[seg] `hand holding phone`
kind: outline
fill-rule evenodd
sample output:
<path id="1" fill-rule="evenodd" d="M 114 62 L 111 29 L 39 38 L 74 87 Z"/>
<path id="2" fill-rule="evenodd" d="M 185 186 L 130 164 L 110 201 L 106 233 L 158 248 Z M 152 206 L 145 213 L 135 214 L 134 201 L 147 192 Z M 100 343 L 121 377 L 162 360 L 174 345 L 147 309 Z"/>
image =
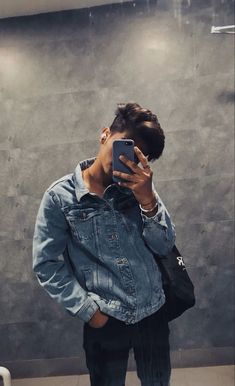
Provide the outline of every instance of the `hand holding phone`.
<path id="1" fill-rule="evenodd" d="M 134 141 L 130 139 L 121 139 L 113 142 L 113 180 L 117 182 L 121 186 L 131 189 L 136 199 L 139 203 L 143 212 L 149 217 L 157 213 L 158 206 L 155 193 L 153 189 L 152 180 L 153 173 L 148 163 L 148 159 L 136 145 L 134 148 Z M 122 154 L 125 158 L 118 159 Z M 123 159 L 123 162 L 120 160 Z M 140 166 L 137 164 L 140 163 Z"/>

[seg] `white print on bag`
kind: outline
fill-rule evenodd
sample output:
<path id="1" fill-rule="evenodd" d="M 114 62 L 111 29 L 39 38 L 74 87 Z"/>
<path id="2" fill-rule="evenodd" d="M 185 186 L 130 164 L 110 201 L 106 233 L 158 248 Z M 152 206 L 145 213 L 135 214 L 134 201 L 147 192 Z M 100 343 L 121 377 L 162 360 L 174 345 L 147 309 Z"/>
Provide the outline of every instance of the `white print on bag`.
<path id="1" fill-rule="evenodd" d="M 186 269 L 183 259 L 181 256 L 179 256 L 177 257 L 178 263 L 178 265 L 185 267 L 182 269 Z"/>

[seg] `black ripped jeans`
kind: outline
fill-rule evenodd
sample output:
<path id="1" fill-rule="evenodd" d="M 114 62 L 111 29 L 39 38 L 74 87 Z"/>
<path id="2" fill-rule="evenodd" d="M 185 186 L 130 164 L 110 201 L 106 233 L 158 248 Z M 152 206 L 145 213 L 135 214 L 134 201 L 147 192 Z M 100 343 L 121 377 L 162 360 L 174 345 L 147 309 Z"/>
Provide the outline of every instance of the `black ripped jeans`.
<path id="1" fill-rule="evenodd" d="M 85 351 L 86 358 L 86 362 L 90 375 L 91 386 L 125 386 L 125 381 L 129 352 L 130 348 L 133 348 L 137 371 L 137 375 L 141 382 L 141 386 L 170 386 L 171 364 L 170 358 L 169 335 L 170 332 L 166 315 L 165 306 L 164 304 L 158 311 L 137 323 L 131 325 L 127 325 L 123 322 L 111 317 L 105 325 L 101 328 L 92 328 L 88 323 L 84 323 L 83 347 Z"/>

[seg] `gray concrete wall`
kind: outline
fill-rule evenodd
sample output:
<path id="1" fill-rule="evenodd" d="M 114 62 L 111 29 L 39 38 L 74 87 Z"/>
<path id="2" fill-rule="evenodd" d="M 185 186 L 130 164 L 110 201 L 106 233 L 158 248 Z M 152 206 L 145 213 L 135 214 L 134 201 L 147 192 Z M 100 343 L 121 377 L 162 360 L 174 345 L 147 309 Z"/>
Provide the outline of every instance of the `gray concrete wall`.
<path id="1" fill-rule="evenodd" d="M 233 340 L 233 274 L 234 270 L 233 251 L 233 129 L 233 35 L 210 35 L 211 24 L 230 22 L 229 0 L 222 5 L 217 1 L 216 12 L 212 2 L 200 1 L 184 2 L 184 8 L 177 7 L 181 2 L 159 1 L 157 6 L 139 1 L 134 3 L 21 18 L 0 20 L 0 191 L 1 207 L 0 246 L 1 250 L 0 269 L 1 294 L 0 299 L 0 364 L 9 366 L 15 376 L 33 376 L 86 372 L 82 344 L 82 322 L 69 316 L 40 288 L 31 270 L 31 246 L 35 219 L 42 194 L 51 182 L 63 175 L 72 172 L 79 160 L 92 156 L 97 152 L 99 130 L 112 122 L 117 102 L 135 101 L 157 113 L 166 135 L 166 146 L 163 156 L 153 165 L 155 184 L 176 225 L 178 247 L 181 251 L 195 285 L 197 305 L 171 324 L 171 342 L 173 367 L 231 363 Z M 128 366 L 134 368 L 133 355 Z"/>

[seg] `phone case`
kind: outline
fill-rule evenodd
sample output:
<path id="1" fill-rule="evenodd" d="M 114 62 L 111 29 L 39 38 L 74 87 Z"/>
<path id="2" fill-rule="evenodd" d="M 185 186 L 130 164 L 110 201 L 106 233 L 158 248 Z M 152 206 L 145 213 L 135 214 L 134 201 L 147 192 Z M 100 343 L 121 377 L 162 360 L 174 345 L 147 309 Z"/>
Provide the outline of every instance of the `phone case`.
<path id="1" fill-rule="evenodd" d="M 132 174 L 132 173 L 131 169 L 122 162 L 119 158 L 120 155 L 124 155 L 128 160 L 135 161 L 134 145 L 134 141 L 130 139 L 121 139 L 119 140 L 115 140 L 113 143 L 113 166 L 112 164 L 113 170 L 115 170 L 120 171 L 125 173 Z M 118 177 L 114 176 L 113 175 L 113 180 L 116 182 L 122 181 L 126 181 Z"/>

